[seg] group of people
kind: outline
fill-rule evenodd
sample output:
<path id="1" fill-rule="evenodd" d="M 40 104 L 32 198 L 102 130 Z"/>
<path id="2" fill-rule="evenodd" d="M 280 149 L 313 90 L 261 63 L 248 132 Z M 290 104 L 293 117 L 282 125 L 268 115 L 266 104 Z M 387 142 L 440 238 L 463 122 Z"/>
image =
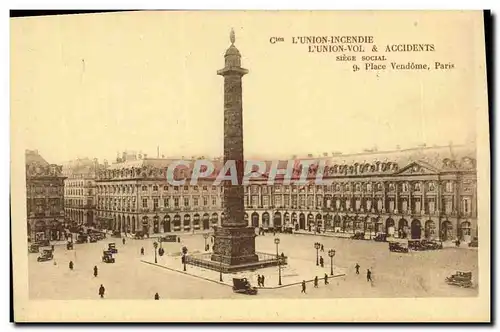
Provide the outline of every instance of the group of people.
<path id="1" fill-rule="evenodd" d="M 367 282 L 371 282 L 372 280 L 372 276 L 371 278 L 372 273 L 370 269 L 367 269 L 366 278 L 367 276 Z M 360 265 L 357 263 L 356 262 L 355 268 L 356 274 L 359 275 L 360 273 L 359 274 Z"/>
<path id="2" fill-rule="evenodd" d="M 314 280 L 313 278 L 313 282 L 314 288 L 318 288 L 319 286 L 319 280 L 318 276 L 315 276 Z M 329 279 L 328 274 L 325 273 L 323 278 L 325 286 L 329 284 Z M 301 292 L 306 294 L 306 282 L 304 279 L 301 284 L 302 289 Z"/>
<path id="3" fill-rule="evenodd" d="M 264 275 L 258 275 L 257 280 L 258 282 L 258 286 L 261 287 L 265 287 L 265 279 Z"/>

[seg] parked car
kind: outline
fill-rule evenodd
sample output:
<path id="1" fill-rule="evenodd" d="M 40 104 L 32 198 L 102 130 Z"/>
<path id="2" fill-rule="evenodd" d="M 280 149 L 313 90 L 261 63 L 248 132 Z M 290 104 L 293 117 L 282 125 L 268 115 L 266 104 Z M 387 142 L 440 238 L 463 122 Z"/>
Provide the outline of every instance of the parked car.
<path id="1" fill-rule="evenodd" d="M 381 242 L 385 242 L 387 239 L 387 234 L 383 233 L 378 233 L 373 239 L 374 241 Z"/>
<path id="2" fill-rule="evenodd" d="M 41 262 L 48 261 L 53 259 L 53 251 L 49 249 L 44 249 L 40 255 L 37 259 L 38 262 Z"/>
<path id="3" fill-rule="evenodd" d="M 431 240 L 422 240 L 421 242 L 421 246 L 425 249 L 423 250 L 436 250 L 444 248 L 442 242 L 439 242 Z"/>
<path id="4" fill-rule="evenodd" d="M 408 253 L 409 251 L 408 245 L 404 243 L 396 242 L 389 242 L 389 249 L 391 252 L 395 252 Z"/>
<path id="5" fill-rule="evenodd" d="M 408 247 L 410 250 L 417 251 L 421 251 L 426 249 L 422 246 L 422 244 L 420 240 L 408 240 Z"/>
<path id="6" fill-rule="evenodd" d="M 50 241 L 46 239 L 42 239 L 44 240 L 39 240 L 34 243 L 38 244 L 41 248 L 42 247 L 50 246 Z"/>
<path id="7" fill-rule="evenodd" d="M 445 279 L 446 283 L 450 285 L 453 285 L 467 288 L 472 287 L 472 272 L 467 272 L 457 271 L 456 274 L 450 276 Z"/>
<path id="8" fill-rule="evenodd" d="M 365 238 L 365 233 L 358 233 L 354 234 L 352 237 L 351 235 L 351 239 L 360 240 L 364 240 Z"/>
<path id="9" fill-rule="evenodd" d="M 470 247 L 477 248 L 478 246 L 478 238 L 476 237 L 474 237 L 472 241 L 467 245 Z"/>
<path id="10" fill-rule="evenodd" d="M 76 243 L 80 244 L 85 243 L 89 242 L 88 241 L 88 235 L 81 233 L 82 234 L 78 234 L 76 241 Z"/>
<path id="11" fill-rule="evenodd" d="M 134 240 L 135 239 L 144 239 L 144 233 L 141 232 L 141 231 L 139 231 L 137 232 L 133 235 Z"/>
<path id="12" fill-rule="evenodd" d="M 31 244 L 28 249 L 29 253 L 38 253 L 39 251 L 40 246 L 37 244 Z"/>

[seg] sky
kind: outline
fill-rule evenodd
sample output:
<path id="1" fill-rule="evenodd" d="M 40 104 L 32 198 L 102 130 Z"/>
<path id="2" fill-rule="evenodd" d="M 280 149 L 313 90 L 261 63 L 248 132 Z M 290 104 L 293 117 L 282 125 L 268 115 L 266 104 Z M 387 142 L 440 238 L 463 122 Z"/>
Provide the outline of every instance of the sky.
<path id="1" fill-rule="evenodd" d="M 243 79 L 244 148 L 246 157 L 284 158 L 294 155 L 340 151 L 348 154 L 375 147 L 381 150 L 392 150 L 399 146 L 462 144 L 476 137 L 476 115 L 484 100 L 484 52 L 477 46 L 483 40 L 477 29 L 481 24 L 464 13 L 388 13 L 360 12 L 356 13 L 228 12 L 135 12 L 11 19 L 11 126 L 14 149 L 36 149 L 52 164 L 85 157 L 112 160 L 123 150 L 141 151 L 155 158 L 159 146 L 160 154 L 170 157 L 193 156 L 221 156 L 223 147 L 223 79 L 215 73 L 224 66 L 224 52 L 229 46 L 229 31 L 234 27 L 237 47 L 242 55 L 242 66 L 250 71 Z M 390 62 L 407 63 L 454 63 L 454 70 L 352 72 L 353 62 L 336 62 L 334 53 L 309 53 L 306 45 L 291 44 L 292 36 L 372 35 L 376 45 L 411 43 L 430 43 L 435 45 L 435 52 L 385 53 Z M 285 42 L 272 44 L 268 40 L 275 36 L 284 37 Z"/>

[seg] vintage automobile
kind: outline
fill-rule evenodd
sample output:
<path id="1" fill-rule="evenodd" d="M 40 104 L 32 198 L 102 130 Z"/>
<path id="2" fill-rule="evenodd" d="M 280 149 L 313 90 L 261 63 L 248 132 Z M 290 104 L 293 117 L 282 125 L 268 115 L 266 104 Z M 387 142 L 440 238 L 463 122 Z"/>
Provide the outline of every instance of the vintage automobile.
<path id="1" fill-rule="evenodd" d="M 478 238 L 476 237 L 474 237 L 472 241 L 467 245 L 472 248 L 477 248 L 478 246 Z"/>
<path id="2" fill-rule="evenodd" d="M 115 263 L 115 259 L 112 255 L 112 252 L 108 250 L 107 251 L 103 251 L 102 262 L 107 263 Z"/>
<path id="3" fill-rule="evenodd" d="M 49 249 L 44 249 L 41 253 L 39 257 L 37 259 L 38 262 L 42 262 L 52 260 L 53 258 L 53 251 Z"/>
<path id="4" fill-rule="evenodd" d="M 31 244 L 28 249 L 29 253 L 38 253 L 40 248 L 40 246 L 38 244 L 34 243 L 35 244 Z"/>
<path id="5" fill-rule="evenodd" d="M 408 253 L 409 251 L 408 245 L 404 243 L 398 242 L 389 242 L 389 249 L 391 252 L 395 252 Z"/>
<path id="6" fill-rule="evenodd" d="M 121 238 L 121 232 L 119 231 L 113 231 L 112 236 L 112 237 Z"/>
<path id="7" fill-rule="evenodd" d="M 159 237 L 158 241 L 161 242 L 177 242 L 177 235 L 166 235 L 168 236 Z"/>
<path id="8" fill-rule="evenodd" d="M 140 231 L 139 231 L 137 232 L 133 235 L 134 240 L 135 239 L 144 239 L 144 233 Z"/>
<path id="9" fill-rule="evenodd" d="M 67 248 L 67 250 L 73 250 L 74 248 L 73 242 L 71 242 L 69 241 L 66 246 Z"/>
<path id="10" fill-rule="evenodd" d="M 81 233 L 82 234 L 78 234 L 76 241 L 76 243 L 80 244 L 85 243 L 89 242 L 88 241 L 88 235 Z"/>
<path id="11" fill-rule="evenodd" d="M 415 251 L 421 251 L 426 249 L 422 246 L 422 244 L 420 240 L 419 240 L 408 240 L 408 249 Z"/>
<path id="12" fill-rule="evenodd" d="M 441 242 L 434 241 L 430 240 L 421 240 L 421 245 L 424 249 L 425 250 L 434 250 L 443 249 L 443 246 Z"/>
<path id="13" fill-rule="evenodd" d="M 378 233 L 373 239 L 374 241 L 381 242 L 385 242 L 387 239 L 387 234 L 383 233 Z"/>
<path id="14" fill-rule="evenodd" d="M 365 238 L 365 233 L 355 233 L 352 237 L 351 235 L 351 239 L 360 240 L 364 240 Z"/>
<path id="15" fill-rule="evenodd" d="M 34 243 L 38 244 L 41 247 L 50 246 L 50 241 L 46 239 L 42 239 L 44 240 L 39 240 Z"/>
<path id="16" fill-rule="evenodd" d="M 116 244 L 114 243 L 109 243 L 108 246 L 108 251 L 110 251 L 112 253 L 118 253 L 118 250 L 116 248 Z"/>
<path id="17" fill-rule="evenodd" d="M 246 278 L 233 278 L 233 292 L 238 293 L 250 295 L 256 295 L 257 293 L 257 289 L 256 287 L 252 287 Z"/>
<path id="18" fill-rule="evenodd" d="M 457 271 L 456 274 L 450 276 L 445 279 L 446 283 L 450 285 L 453 285 L 467 288 L 472 287 L 472 272 L 467 272 Z"/>

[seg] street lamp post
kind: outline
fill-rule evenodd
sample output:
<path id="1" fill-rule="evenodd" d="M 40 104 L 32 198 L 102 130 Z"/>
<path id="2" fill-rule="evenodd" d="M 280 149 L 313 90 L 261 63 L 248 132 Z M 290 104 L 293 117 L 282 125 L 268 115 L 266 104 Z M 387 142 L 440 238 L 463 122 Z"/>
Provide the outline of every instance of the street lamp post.
<path id="1" fill-rule="evenodd" d="M 318 242 L 317 241 L 314 245 L 315 250 L 316 248 L 317 254 L 316 261 L 316 265 L 319 266 L 319 250 L 321 246 L 322 245 Z"/>
<path id="2" fill-rule="evenodd" d="M 204 233 L 203 236 L 205 243 L 204 241 L 205 248 L 204 246 L 205 250 L 206 252 L 207 244 L 207 240 L 209 236 L 209 235 L 208 233 Z"/>
<path id="3" fill-rule="evenodd" d="M 328 252 L 328 254 L 331 259 L 331 276 L 333 276 L 333 257 L 335 256 L 336 252 L 335 250 L 331 249 Z"/>
<path id="4" fill-rule="evenodd" d="M 220 256 L 220 282 L 224 281 L 223 280 L 222 275 L 222 253 Z"/>
<path id="5" fill-rule="evenodd" d="M 155 252 L 155 263 L 157 263 L 157 251 L 158 243 L 155 241 L 153 244 Z"/>
<path id="6" fill-rule="evenodd" d="M 279 238 L 275 238 L 274 241 L 276 245 L 276 255 L 278 262 L 278 266 L 279 276 L 278 285 L 282 286 L 281 277 L 281 259 L 279 255 L 279 251 L 278 248 L 280 241 L 280 239 Z"/>

